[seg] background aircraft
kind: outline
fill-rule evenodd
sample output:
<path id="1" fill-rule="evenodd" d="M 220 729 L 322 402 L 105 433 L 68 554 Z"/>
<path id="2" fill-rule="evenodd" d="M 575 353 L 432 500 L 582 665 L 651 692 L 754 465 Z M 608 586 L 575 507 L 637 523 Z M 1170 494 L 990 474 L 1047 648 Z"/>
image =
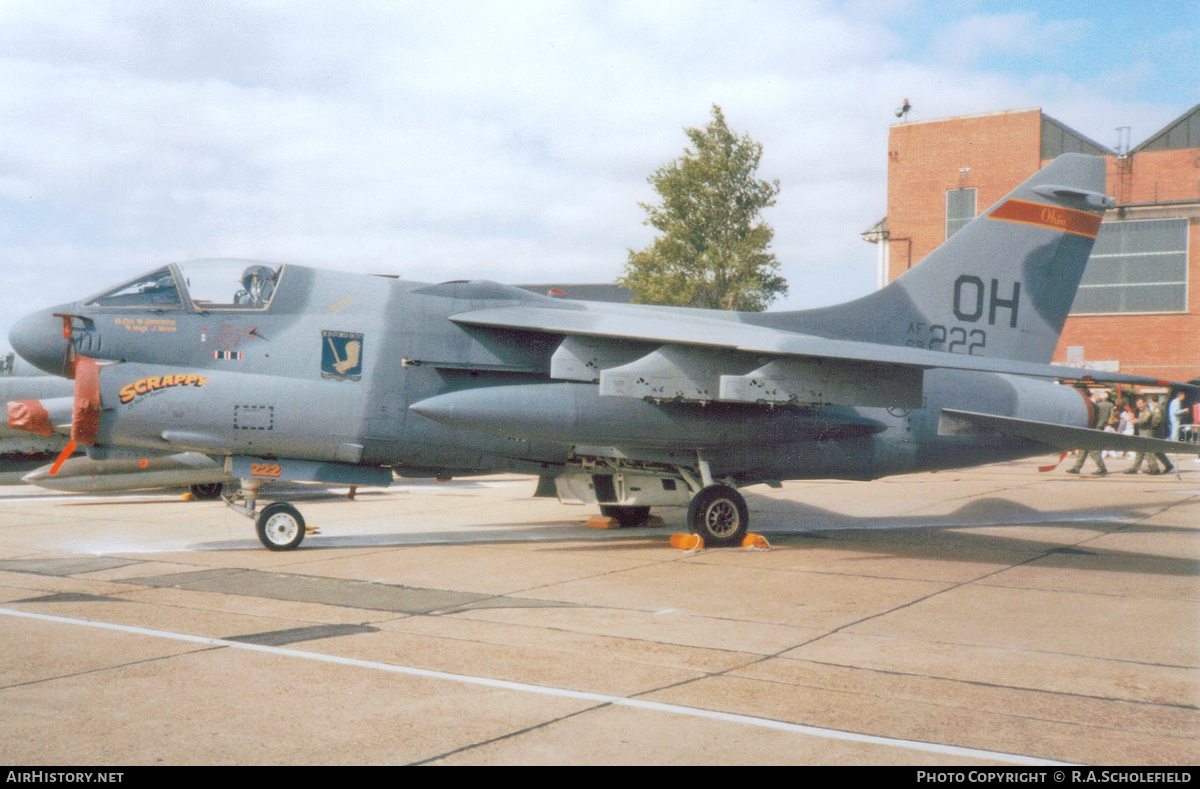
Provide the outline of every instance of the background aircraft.
<path id="1" fill-rule="evenodd" d="M 58 435 L 39 435 L 6 426 L 0 426 L 0 484 L 21 484 L 25 475 L 51 462 L 61 453 L 67 442 L 65 437 Z M 5 400 L 71 398 L 73 393 L 73 383 L 61 377 L 48 375 L 12 353 L 0 354 L 0 396 Z"/>
<path id="2" fill-rule="evenodd" d="M 168 265 L 89 298 L 26 316 L 9 334 L 14 349 L 44 371 L 75 378 L 70 408 L 48 401 L 9 404 L 10 423 L 35 432 L 64 431 L 95 460 L 134 450 L 144 455 L 195 452 L 220 460 L 227 475 L 242 480 L 239 497 L 228 504 L 254 520 L 268 549 L 294 549 L 306 534 L 301 513 L 283 501 L 256 508 L 260 481 L 276 479 L 387 486 L 393 474 L 443 477 L 504 471 L 539 474 L 539 494 L 594 504 L 627 524 L 642 521 L 652 506 L 687 505 L 689 525 L 710 545 L 739 545 L 749 520 L 740 486 L 807 478 L 873 479 L 885 475 L 990 463 L 1043 453 L 1054 447 L 1200 452 L 1195 446 L 1091 431 L 1090 401 L 1076 388 L 1058 384 L 1090 372 L 1048 365 L 1106 208 L 1103 159 L 1070 154 L 1053 161 L 885 289 L 844 305 L 796 312 L 742 313 L 572 301 L 478 280 L 429 284 L 246 261 L 206 261 Z M 1162 382 L 1112 372 L 1104 380 L 1129 384 Z"/>
<path id="3" fill-rule="evenodd" d="M 188 487 L 195 498 L 218 499 L 224 483 L 233 481 L 225 476 L 221 462 L 199 453 L 189 452 L 147 457 L 143 453 L 131 452 L 128 457 L 94 460 L 88 457 L 80 446 L 51 473 L 69 440 L 69 408 L 64 408 L 66 430 L 46 435 L 4 425 L 0 426 L 0 484 L 33 484 L 56 490 L 76 492 L 100 492 L 165 487 Z M 0 355 L 0 397 L 4 402 L 34 400 L 65 406 L 73 401 L 74 383 L 66 378 L 47 374 L 10 352 Z"/>

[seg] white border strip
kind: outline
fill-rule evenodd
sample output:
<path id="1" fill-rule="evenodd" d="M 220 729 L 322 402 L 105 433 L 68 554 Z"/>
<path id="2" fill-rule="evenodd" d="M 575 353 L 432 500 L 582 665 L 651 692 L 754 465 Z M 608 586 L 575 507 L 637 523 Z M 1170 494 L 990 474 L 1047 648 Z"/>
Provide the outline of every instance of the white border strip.
<path id="1" fill-rule="evenodd" d="M 1027 766 L 1064 766 L 1068 763 L 949 745 L 889 738 L 810 726 L 730 713 L 725 713 L 677 705 L 541 686 L 495 679 L 462 675 L 325 654 L 109 623 L 84 620 L 0 608 L 1 615 L 95 628 L 211 646 L 219 646 L 419 677 L 576 700 L 586 701 L 740 724 L 822 738 L 901 748 L 965 758 L 988 760 Z"/>

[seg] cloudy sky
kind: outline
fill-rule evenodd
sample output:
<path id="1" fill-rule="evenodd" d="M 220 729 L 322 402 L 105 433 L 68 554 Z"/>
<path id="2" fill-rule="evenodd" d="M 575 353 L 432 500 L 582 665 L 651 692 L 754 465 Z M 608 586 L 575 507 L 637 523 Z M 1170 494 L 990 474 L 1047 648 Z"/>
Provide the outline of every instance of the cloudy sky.
<path id="1" fill-rule="evenodd" d="M 617 277 L 629 253 L 652 239 L 639 203 L 655 200 L 646 176 L 683 152 L 685 128 L 705 125 L 713 103 L 721 105 L 732 128 L 764 144 L 760 176 L 781 181 L 779 202 L 766 213 L 791 294 L 773 308 L 819 306 L 863 295 L 874 286 L 874 248 L 859 236 L 885 212 L 886 138 L 897 104 L 909 97 L 914 120 L 1034 106 L 1105 145 L 1115 145 L 1117 126 L 1130 126 L 1135 145 L 1200 101 L 1200 2 L 956 2 L 952 0 L 716 1 L 424 0 L 401 2 L 241 0 L 0 0 L 0 345 L 13 321 L 30 310 L 86 295 L 165 262 L 202 257 L 247 257 L 436 281 L 477 277 L 509 282 L 601 282 Z"/>

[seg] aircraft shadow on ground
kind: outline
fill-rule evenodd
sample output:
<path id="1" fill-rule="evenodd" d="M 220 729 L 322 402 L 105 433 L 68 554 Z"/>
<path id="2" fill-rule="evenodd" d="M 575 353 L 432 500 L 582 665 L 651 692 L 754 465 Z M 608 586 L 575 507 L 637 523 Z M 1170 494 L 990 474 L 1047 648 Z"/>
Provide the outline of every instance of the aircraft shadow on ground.
<path id="1" fill-rule="evenodd" d="M 1153 513 L 1150 508 L 1125 505 L 1107 505 L 1103 507 L 1045 511 L 1000 497 L 983 497 L 970 500 L 952 512 L 943 514 L 878 515 L 858 516 L 832 511 L 801 502 L 776 499 L 749 492 L 746 496 L 755 530 L 780 534 L 851 530 L 890 530 L 1052 524 L 1063 525 L 1088 524 L 1087 528 L 1108 530 L 1148 517 Z M 897 506 L 902 507 L 903 503 L 897 500 Z"/>
<path id="2" fill-rule="evenodd" d="M 1023 562 L 1036 557 L 1039 566 L 1094 569 L 1159 575 L 1190 576 L 1200 575 L 1200 561 L 1175 557 L 1109 549 L 1089 544 L 1089 539 L 1099 534 L 1179 534 L 1181 529 L 1142 522 L 1163 509 L 1159 506 L 1111 505 L 1103 507 L 1045 511 L 999 497 L 973 499 L 952 512 L 938 515 L 920 514 L 897 516 L 852 516 L 793 501 L 781 501 L 751 494 L 746 497 L 758 522 L 751 528 L 769 537 L 775 546 L 800 548 L 817 543 L 823 548 L 871 553 L 863 560 L 875 560 L 880 555 L 903 558 L 971 562 Z M 1028 528 L 1040 526 L 1080 530 L 1079 541 L 1041 541 L 1032 536 Z M 1006 528 L 1020 529 L 1019 534 L 1004 534 Z"/>
<path id="3" fill-rule="evenodd" d="M 775 548 L 802 550 L 808 547 L 867 554 L 862 561 L 875 561 L 883 557 L 955 562 L 1022 564 L 1036 559 L 1039 566 L 1170 576 L 1200 576 L 1200 560 L 1102 548 L 1086 542 L 1098 533 L 1179 534 L 1181 529 L 1140 523 L 1161 508 L 1126 505 L 1044 512 L 997 496 L 972 500 L 950 513 L 938 515 L 853 516 L 801 503 L 748 494 L 753 531 L 767 536 Z M 579 520 L 532 523 L 524 522 L 482 523 L 473 528 L 386 534 L 309 536 L 300 550 L 440 546 L 463 544 L 544 543 L 550 551 L 601 551 L 658 550 L 671 533 L 685 529 L 682 508 L 662 508 L 665 527 L 604 530 L 589 529 Z M 1029 526 L 1079 529 L 1080 538 L 1077 542 L 1040 541 L 1029 535 Z M 192 545 L 198 550 L 262 549 L 257 541 L 252 539 Z M 1003 533 L 1006 527 L 1021 528 L 1020 536 Z"/>

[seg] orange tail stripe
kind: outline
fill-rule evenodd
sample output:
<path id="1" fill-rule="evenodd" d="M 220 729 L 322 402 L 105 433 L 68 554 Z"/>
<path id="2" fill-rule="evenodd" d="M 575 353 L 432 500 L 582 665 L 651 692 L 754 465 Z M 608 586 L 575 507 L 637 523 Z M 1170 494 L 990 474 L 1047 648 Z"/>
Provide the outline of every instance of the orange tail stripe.
<path id="1" fill-rule="evenodd" d="M 1103 218 L 1087 212 L 1012 199 L 1009 199 L 993 211 L 987 218 L 1039 226 L 1094 239 L 1098 232 Z"/>

